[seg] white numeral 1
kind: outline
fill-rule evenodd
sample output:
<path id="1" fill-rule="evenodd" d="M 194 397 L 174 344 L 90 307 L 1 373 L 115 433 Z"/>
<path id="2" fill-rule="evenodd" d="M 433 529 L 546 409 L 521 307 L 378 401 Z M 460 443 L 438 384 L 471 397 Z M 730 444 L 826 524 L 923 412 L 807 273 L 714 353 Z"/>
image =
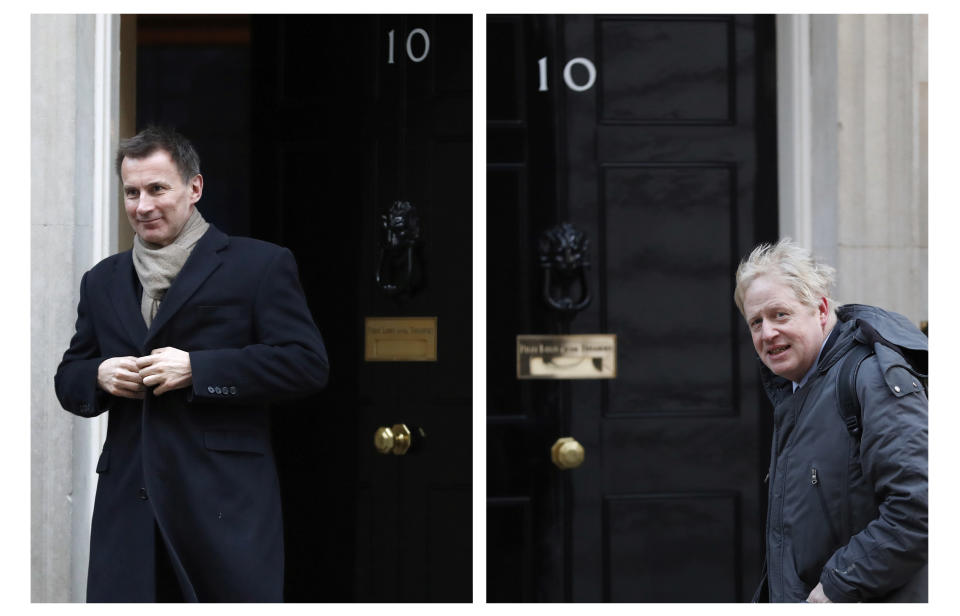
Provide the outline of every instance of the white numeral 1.
<path id="1" fill-rule="evenodd" d="M 394 30 L 390 30 L 388 34 L 388 64 L 394 64 L 394 40 L 395 36 L 394 34 Z"/>

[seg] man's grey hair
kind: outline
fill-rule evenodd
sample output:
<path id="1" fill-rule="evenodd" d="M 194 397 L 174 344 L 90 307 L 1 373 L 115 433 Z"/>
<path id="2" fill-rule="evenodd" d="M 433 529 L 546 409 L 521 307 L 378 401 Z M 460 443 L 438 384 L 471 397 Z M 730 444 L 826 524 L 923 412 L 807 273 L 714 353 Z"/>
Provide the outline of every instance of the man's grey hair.
<path id="1" fill-rule="evenodd" d="M 146 158 L 158 150 L 167 152 L 176 166 L 184 183 L 188 183 L 194 177 L 200 173 L 200 160 L 196 151 L 188 139 L 171 128 L 155 126 L 150 126 L 131 138 L 120 141 L 115 163 L 117 175 L 122 178 L 120 171 L 124 158 L 139 159 Z"/>
<path id="2" fill-rule="evenodd" d="M 757 246 L 746 259 L 742 260 L 737 269 L 734 299 L 739 311 L 744 315 L 744 297 L 749 286 L 757 277 L 772 274 L 792 288 L 798 300 L 803 304 L 814 308 L 819 305 L 820 298 L 827 298 L 831 313 L 835 308 L 834 300 L 830 298 L 830 292 L 835 283 L 835 269 L 827 264 L 816 262 L 810 251 L 796 244 L 789 238 L 784 238 L 772 245 L 767 243 Z"/>

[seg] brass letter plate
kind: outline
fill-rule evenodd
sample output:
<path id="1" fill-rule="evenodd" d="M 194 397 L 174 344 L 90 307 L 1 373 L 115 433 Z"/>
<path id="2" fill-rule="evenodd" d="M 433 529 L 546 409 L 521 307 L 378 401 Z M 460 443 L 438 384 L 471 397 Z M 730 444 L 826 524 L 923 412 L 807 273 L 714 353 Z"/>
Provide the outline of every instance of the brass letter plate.
<path id="1" fill-rule="evenodd" d="M 558 335 L 554 336 L 524 335 L 517 335 L 517 379 L 609 379 L 616 378 L 616 334 L 591 334 L 589 335 Z"/>
<path id="2" fill-rule="evenodd" d="M 365 361 L 437 361 L 437 317 L 365 317 Z"/>

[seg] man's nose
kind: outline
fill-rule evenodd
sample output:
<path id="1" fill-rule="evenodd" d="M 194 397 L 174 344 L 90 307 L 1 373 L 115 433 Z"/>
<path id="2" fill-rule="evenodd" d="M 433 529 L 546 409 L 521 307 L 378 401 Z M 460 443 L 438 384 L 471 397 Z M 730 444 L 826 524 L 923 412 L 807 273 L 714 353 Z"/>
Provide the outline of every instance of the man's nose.
<path id="1" fill-rule="evenodd" d="M 149 195 L 141 194 L 139 197 L 137 207 L 137 213 L 139 214 L 148 213 L 153 210 L 155 206 L 154 201 Z"/>
<path id="2" fill-rule="evenodd" d="M 761 327 L 761 338 L 764 340 L 771 340 L 777 335 L 778 331 L 773 324 L 766 320 L 763 320 Z"/>

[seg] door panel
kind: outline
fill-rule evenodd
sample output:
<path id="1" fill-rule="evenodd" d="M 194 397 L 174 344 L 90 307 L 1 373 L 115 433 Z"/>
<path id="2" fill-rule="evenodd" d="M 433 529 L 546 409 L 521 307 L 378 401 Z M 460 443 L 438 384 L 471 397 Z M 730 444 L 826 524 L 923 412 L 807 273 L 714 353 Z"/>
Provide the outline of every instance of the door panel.
<path id="1" fill-rule="evenodd" d="M 677 589 L 686 587 L 691 593 L 689 600 L 696 601 L 695 597 L 709 597 L 711 601 L 737 601 L 736 589 L 740 582 L 739 546 L 737 540 L 740 514 L 737 493 L 712 493 L 647 494 L 635 496 L 608 496 L 603 500 L 604 550 L 608 555 L 605 564 L 605 600 L 628 602 L 662 602 L 677 601 Z M 680 546 L 697 545 L 696 558 L 692 558 Z"/>
<path id="2" fill-rule="evenodd" d="M 732 125 L 735 121 L 733 96 L 736 90 L 734 67 L 736 63 L 733 26 L 733 21 L 724 17 L 668 16 L 600 17 L 596 22 L 596 37 L 594 51 L 598 52 L 604 67 L 599 112 L 602 123 L 612 125 L 636 124 L 663 125 L 691 124 L 706 125 Z"/>
<path id="3" fill-rule="evenodd" d="M 659 601 L 734 601 L 748 599 L 759 574 L 761 551 L 762 480 L 768 425 L 750 340 L 732 302 L 733 274 L 739 260 L 757 241 L 775 237 L 775 152 L 772 89 L 772 20 L 750 16 L 490 16 L 487 36 L 507 43 L 496 48 L 488 42 L 489 65 L 506 74 L 488 80 L 492 102 L 487 139 L 498 146 L 488 150 L 488 288 L 500 288 L 492 276 L 504 275 L 516 291 L 511 304 L 488 292 L 488 562 L 517 552 L 517 536 L 532 547 L 526 586 L 488 576 L 488 600 Z M 603 381 L 518 382 L 513 373 L 516 334 L 609 333 L 617 335 L 617 378 Z M 560 222 L 570 222 L 590 238 L 588 285 L 594 300 L 569 323 L 550 313 L 538 293 L 543 284 L 535 253 L 538 234 Z M 549 463 L 549 446 L 559 436 L 574 436 L 587 451 L 582 467 L 562 472 Z M 590 77 L 585 60 L 595 65 L 595 82 L 585 89 Z M 503 220 L 521 220 L 514 231 Z"/>
<path id="4" fill-rule="evenodd" d="M 731 317 L 734 308 L 726 293 L 731 284 L 725 278 L 732 266 L 730 235 L 732 209 L 730 198 L 735 180 L 734 166 L 665 166 L 656 164 L 639 166 L 606 166 L 599 177 L 607 233 L 602 239 L 607 260 L 605 289 L 607 327 L 618 333 L 618 341 L 626 354 L 620 365 L 620 378 L 610 384 L 611 415 L 625 416 L 645 413 L 732 414 L 734 371 Z M 656 357 L 657 362 L 631 361 L 633 348 Z M 692 359 L 700 369 L 687 370 Z"/>

